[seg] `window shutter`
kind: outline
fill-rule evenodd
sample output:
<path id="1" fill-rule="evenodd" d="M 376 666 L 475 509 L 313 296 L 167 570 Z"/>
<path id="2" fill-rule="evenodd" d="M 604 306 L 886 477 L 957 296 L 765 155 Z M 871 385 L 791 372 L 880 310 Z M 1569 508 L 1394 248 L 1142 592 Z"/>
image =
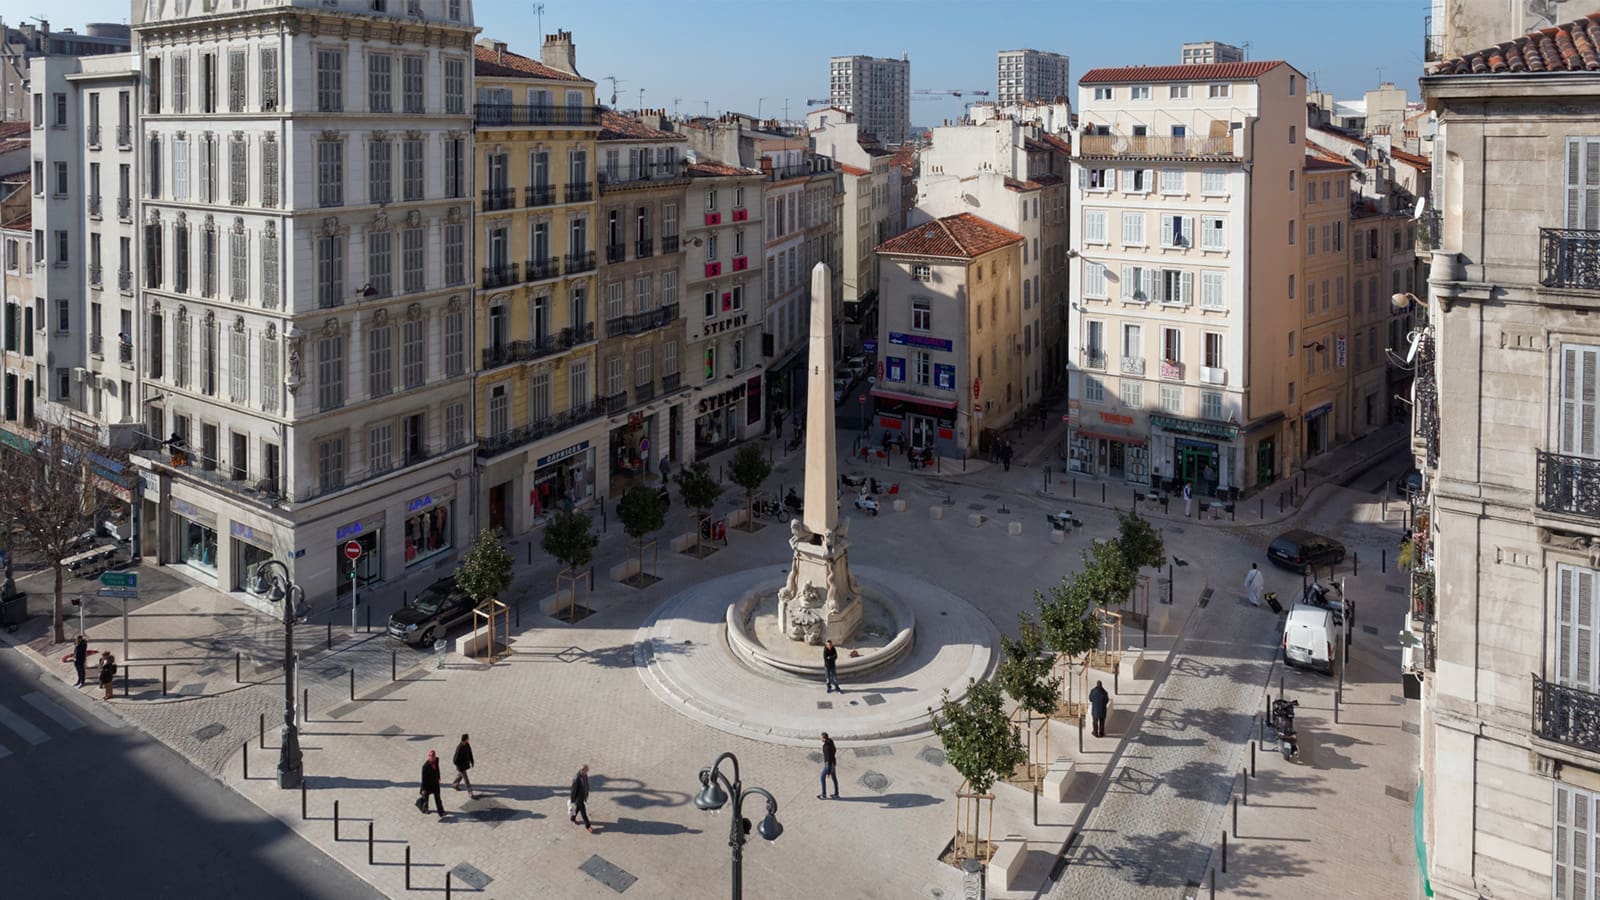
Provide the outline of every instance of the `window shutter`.
<path id="1" fill-rule="evenodd" d="M 1600 230 L 1600 138 L 1573 137 L 1568 139 L 1566 227 L 1574 229 Z"/>
<path id="2" fill-rule="evenodd" d="M 1193 290 L 1193 273 L 1184 271 L 1181 275 L 1181 304 L 1188 307 L 1192 304 Z"/>
<path id="3" fill-rule="evenodd" d="M 1104 188 L 1108 190 L 1115 190 L 1117 182 L 1117 170 L 1108 168 L 1104 171 L 1105 181 Z"/>
<path id="4" fill-rule="evenodd" d="M 1138 271 L 1136 267 L 1125 265 L 1121 269 L 1121 292 L 1123 299 L 1128 300 L 1134 299 L 1139 286 L 1136 281 Z"/>
<path id="5" fill-rule="evenodd" d="M 1596 452 L 1595 430 L 1596 422 L 1596 380 L 1600 375 L 1600 348 L 1578 346 L 1563 348 L 1562 396 L 1560 430 L 1560 453 L 1594 458 Z"/>
<path id="6" fill-rule="evenodd" d="M 1162 232 L 1161 239 L 1163 246 L 1174 246 L 1176 237 L 1174 226 L 1179 220 L 1179 217 L 1171 215 L 1161 215 Z"/>
<path id="7" fill-rule="evenodd" d="M 1187 247 L 1193 246 L 1194 240 L 1194 225 L 1195 219 L 1191 216 L 1183 216 L 1181 222 L 1182 222 L 1181 233 L 1183 237 L 1182 246 Z"/>
<path id="8" fill-rule="evenodd" d="M 1595 692 L 1600 683 L 1596 670 L 1595 638 L 1596 600 L 1596 571 L 1561 564 L 1558 568 L 1558 622 L 1557 679 L 1559 683 Z"/>
<path id="9" fill-rule="evenodd" d="M 1087 187 L 1087 170 L 1084 166 L 1079 166 L 1077 171 L 1078 177 L 1078 188 L 1084 191 Z"/>
<path id="10" fill-rule="evenodd" d="M 1144 169 L 1142 182 L 1144 191 L 1149 191 L 1153 189 L 1153 184 L 1155 173 L 1154 169 Z"/>
<path id="11" fill-rule="evenodd" d="M 1146 267 L 1143 271 L 1144 280 L 1143 297 L 1148 300 L 1149 298 L 1154 297 L 1159 289 L 1159 271 L 1151 267 Z"/>

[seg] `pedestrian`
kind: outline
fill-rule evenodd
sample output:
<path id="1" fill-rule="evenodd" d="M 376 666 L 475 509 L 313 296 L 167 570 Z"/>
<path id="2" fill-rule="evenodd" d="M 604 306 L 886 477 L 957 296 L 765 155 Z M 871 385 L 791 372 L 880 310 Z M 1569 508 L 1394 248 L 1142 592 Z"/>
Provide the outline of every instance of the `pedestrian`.
<path id="1" fill-rule="evenodd" d="M 113 696 L 113 686 L 117 668 L 114 655 L 108 652 L 103 655 L 100 665 L 99 682 L 104 692 L 104 700 L 110 700 Z"/>
<path id="2" fill-rule="evenodd" d="M 88 643 L 85 635 L 81 634 L 77 636 L 74 646 L 73 659 L 76 676 L 76 687 L 84 687 L 86 678 L 86 666 L 88 650 Z"/>
<path id="3" fill-rule="evenodd" d="M 828 640 L 824 644 L 823 658 L 825 673 L 825 693 L 836 691 L 842 693 L 842 689 L 839 684 L 837 673 L 837 660 L 838 652 L 832 641 Z"/>
<path id="4" fill-rule="evenodd" d="M 1259 607 L 1263 584 L 1263 577 L 1256 563 L 1252 563 L 1250 569 L 1244 579 L 1244 584 L 1247 596 L 1252 606 Z"/>
<path id="5" fill-rule="evenodd" d="M 421 770 L 421 781 L 417 808 L 425 814 L 428 810 L 428 799 L 430 795 L 434 801 L 438 815 L 441 819 L 445 814 L 440 793 L 441 784 L 440 763 L 435 751 L 430 750 Z"/>
<path id="6" fill-rule="evenodd" d="M 569 818 L 575 825 L 581 815 L 583 821 L 583 826 L 592 834 L 594 830 L 587 815 L 586 804 L 589 794 L 589 767 L 586 763 L 578 771 L 571 783 L 568 806 Z"/>
<path id="7" fill-rule="evenodd" d="M 1192 491 L 1190 483 L 1186 482 L 1183 486 L 1184 514 L 1187 519 L 1191 514 Z"/>
<path id="8" fill-rule="evenodd" d="M 664 485 L 669 479 L 671 471 L 671 466 L 670 461 L 667 455 L 663 453 L 660 463 L 659 471 Z"/>
<path id="9" fill-rule="evenodd" d="M 454 752 L 453 759 L 453 764 L 458 773 L 452 783 L 455 790 L 461 790 L 460 785 L 465 782 L 470 799 L 476 799 L 467 771 L 474 765 L 473 751 L 470 745 L 468 734 L 462 734 L 460 742 Z"/>
<path id="10" fill-rule="evenodd" d="M 1203 470 L 1203 475 L 1205 486 L 1209 493 L 1215 494 L 1215 487 L 1216 473 L 1214 468 L 1208 463 Z"/>
<path id="11" fill-rule="evenodd" d="M 1004 471 L 1010 472 L 1014 451 L 1011 441 L 1006 439 L 1003 444 L 1001 450 L 1001 455 Z"/>
<path id="12" fill-rule="evenodd" d="M 836 771 L 837 767 L 837 756 L 835 744 L 826 732 L 821 733 L 823 764 L 820 777 L 820 791 L 817 799 L 826 799 L 828 781 L 831 777 L 833 784 L 833 799 L 839 799 L 839 789 Z"/>
<path id="13" fill-rule="evenodd" d="M 1097 681 L 1096 685 L 1089 693 L 1088 697 L 1091 705 L 1092 725 L 1092 733 L 1094 737 L 1104 737 L 1106 720 L 1109 702 L 1109 695 L 1103 686 L 1103 681 Z"/>

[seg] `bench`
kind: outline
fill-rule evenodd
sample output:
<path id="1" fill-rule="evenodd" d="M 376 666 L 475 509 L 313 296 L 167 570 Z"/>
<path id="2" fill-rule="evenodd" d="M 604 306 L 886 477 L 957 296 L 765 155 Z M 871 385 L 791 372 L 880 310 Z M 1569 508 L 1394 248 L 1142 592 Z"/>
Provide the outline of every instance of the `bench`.
<path id="1" fill-rule="evenodd" d="M 968 524 L 972 527 L 980 527 L 986 519 L 981 513 L 970 513 L 968 516 Z"/>
<path id="2" fill-rule="evenodd" d="M 1130 682 L 1134 680 L 1134 673 L 1142 657 L 1142 649 L 1137 647 L 1124 647 L 1119 656 L 1117 664 L 1117 677 L 1119 682 L 1126 681 Z"/>
<path id="3" fill-rule="evenodd" d="M 1052 543 L 1061 544 L 1065 541 L 1066 534 L 1063 530 L 1057 529 L 1051 529 L 1050 539 Z"/>
<path id="4" fill-rule="evenodd" d="M 1025 838 L 1009 837 L 997 843 L 995 851 L 987 865 L 987 882 L 990 890 L 1000 892 L 1014 890 L 1013 885 L 1022 868 L 1027 855 L 1028 844 Z"/>
<path id="5" fill-rule="evenodd" d="M 1013 521 L 1008 524 L 1008 534 L 1012 536 L 1021 535 L 1023 532 L 1023 523 L 1019 521 Z"/>
<path id="6" fill-rule="evenodd" d="M 897 498 L 892 501 L 892 509 L 896 512 L 904 512 L 906 509 L 906 500 Z"/>
<path id="7" fill-rule="evenodd" d="M 932 519 L 938 520 L 944 517 L 944 506 L 934 506 L 930 508 L 930 515 Z"/>
<path id="8" fill-rule="evenodd" d="M 1064 802 L 1073 779 L 1074 769 L 1074 763 L 1071 759 L 1059 758 L 1054 762 L 1050 764 L 1043 782 L 1042 794 L 1045 798 L 1060 802 Z"/>

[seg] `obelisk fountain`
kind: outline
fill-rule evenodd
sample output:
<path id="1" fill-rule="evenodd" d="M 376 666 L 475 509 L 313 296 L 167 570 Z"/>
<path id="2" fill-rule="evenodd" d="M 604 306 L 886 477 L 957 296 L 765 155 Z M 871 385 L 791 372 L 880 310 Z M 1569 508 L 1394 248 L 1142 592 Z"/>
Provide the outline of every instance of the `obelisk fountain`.
<path id="1" fill-rule="evenodd" d="M 817 263 L 812 270 L 806 426 L 804 444 L 804 502 L 802 516 L 791 522 L 792 567 L 778 595 L 780 629 L 789 639 L 819 646 L 828 639 L 840 644 L 852 636 L 862 619 L 861 590 L 848 567 L 848 520 L 842 520 L 839 511 L 833 390 L 831 271 L 824 263 Z"/>

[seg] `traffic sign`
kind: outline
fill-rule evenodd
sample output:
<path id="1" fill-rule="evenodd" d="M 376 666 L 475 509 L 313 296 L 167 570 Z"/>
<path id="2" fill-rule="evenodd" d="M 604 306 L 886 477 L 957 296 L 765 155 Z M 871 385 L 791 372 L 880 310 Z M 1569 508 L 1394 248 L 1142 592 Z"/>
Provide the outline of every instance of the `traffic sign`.
<path id="1" fill-rule="evenodd" d="M 102 587 L 97 591 L 97 595 L 101 597 L 123 599 L 136 599 L 140 596 L 137 588 L 117 587 Z"/>
<path id="2" fill-rule="evenodd" d="M 876 376 L 870 376 L 866 379 L 869 385 L 876 385 L 879 380 Z"/>
<path id="3" fill-rule="evenodd" d="M 874 339 L 867 339 L 862 341 L 862 348 L 865 353 L 875 353 L 878 348 L 878 342 Z"/>
<path id="4" fill-rule="evenodd" d="M 858 403 L 864 404 L 866 399 L 866 394 L 861 394 L 863 395 L 858 395 Z"/>
<path id="5" fill-rule="evenodd" d="M 100 584 L 106 587 L 137 588 L 137 573 L 107 571 L 101 574 L 99 578 Z"/>
<path id="6" fill-rule="evenodd" d="M 362 555 L 363 549 L 360 543 L 355 540 L 349 540 L 344 546 L 344 553 L 347 558 L 352 561 L 359 559 Z"/>
<path id="7" fill-rule="evenodd" d="M 1070 423 L 1072 417 L 1068 414 L 1063 414 L 1061 418 L 1064 423 Z"/>
<path id="8" fill-rule="evenodd" d="M 650 443 L 648 438 L 642 438 L 640 441 L 639 453 L 641 457 L 648 458 Z"/>

